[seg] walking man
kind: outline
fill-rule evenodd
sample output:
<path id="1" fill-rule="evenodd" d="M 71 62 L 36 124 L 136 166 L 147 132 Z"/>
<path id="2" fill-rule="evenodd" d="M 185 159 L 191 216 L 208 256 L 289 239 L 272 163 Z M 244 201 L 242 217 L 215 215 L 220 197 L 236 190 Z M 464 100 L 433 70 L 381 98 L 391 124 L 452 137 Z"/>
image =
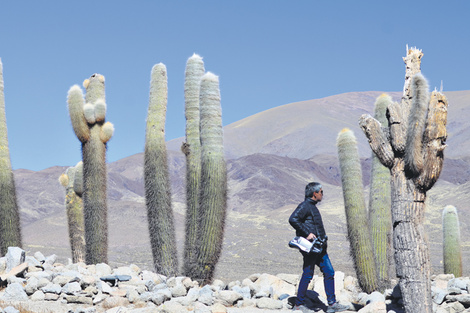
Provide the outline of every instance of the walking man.
<path id="1" fill-rule="evenodd" d="M 313 253 L 309 254 L 301 251 L 303 258 L 303 273 L 298 288 L 296 303 L 292 310 L 302 312 L 312 312 L 305 305 L 305 298 L 308 286 L 313 276 L 315 264 L 319 267 L 324 276 L 324 287 L 328 303 L 327 313 L 346 311 L 349 306 L 342 305 L 336 301 L 334 281 L 334 270 L 329 258 L 327 251 L 327 246 L 325 245 L 322 252 L 318 254 Z M 305 201 L 301 202 L 291 215 L 289 219 L 289 223 L 296 231 L 296 236 L 300 236 L 312 241 L 316 238 L 326 238 L 326 234 L 322 220 L 321 214 L 316 206 L 323 198 L 323 192 L 322 185 L 317 182 L 310 182 L 305 189 Z"/>

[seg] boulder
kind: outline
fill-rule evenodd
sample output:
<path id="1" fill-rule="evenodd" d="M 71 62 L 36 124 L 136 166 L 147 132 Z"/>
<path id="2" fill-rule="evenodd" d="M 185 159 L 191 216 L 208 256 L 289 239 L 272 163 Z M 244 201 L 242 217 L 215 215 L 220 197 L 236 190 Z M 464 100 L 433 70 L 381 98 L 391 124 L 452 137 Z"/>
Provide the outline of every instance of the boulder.
<path id="1" fill-rule="evenodd" d="M 206 285 L 199 290 L 198 301 L 208 306 L 211 306 L 214 302 L 213 294 L 214 294 L 210 286 Z"/>
<path id="2" fill-rule="evenodd" d="M 6 256 L 5 254 L 6 260 L 6 267 L 5 272 L 7 273 L 11 271 L 12 269 L 25 262 L 25 258 L 26 254 L 24 250 L 18 247 L 8 247 L 8 250 Z"/>
<path id="3" fill-rule="evenodd" d="M 234 305 L 237 301 L 243 299 L 243 297 L 238 293 L 234 291 L 228 290 L 223 290 L 215 293 L 215 303 L 220 303 L 225 306 L 229 307 Z"/>
<path id="4" fill-rule="evenodd" d="M 4 291 L 3 295 L 0 298 L 0 300 L 5 301 L 25 301 L 29 299 L 28 296 L 25 291 L 21 284 L 17 283 L 13 283 L 13 284 L 8 285 Z"/>

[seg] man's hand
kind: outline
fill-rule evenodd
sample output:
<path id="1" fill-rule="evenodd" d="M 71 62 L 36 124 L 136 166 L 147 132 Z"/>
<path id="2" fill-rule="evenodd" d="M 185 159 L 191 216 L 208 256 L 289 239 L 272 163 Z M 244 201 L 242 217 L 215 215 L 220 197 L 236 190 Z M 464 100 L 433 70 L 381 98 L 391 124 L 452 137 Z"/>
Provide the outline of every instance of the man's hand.
<path id="1" fill-rule="evenodd" d="M 317 237 L 312 233 L 310 233 L 307 237 L 306 239 L 310 241 L 311 241 Z"/>

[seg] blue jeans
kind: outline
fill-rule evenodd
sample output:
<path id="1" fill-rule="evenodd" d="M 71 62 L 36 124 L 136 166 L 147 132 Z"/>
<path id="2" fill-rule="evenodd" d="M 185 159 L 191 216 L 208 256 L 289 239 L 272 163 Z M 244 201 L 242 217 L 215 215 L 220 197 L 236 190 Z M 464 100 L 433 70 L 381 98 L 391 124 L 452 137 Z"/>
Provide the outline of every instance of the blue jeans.
<path id="1" fill-rule="evenodd" d="M 331 262 L 327 253 L 317 254 L 307 254 L 303 253 L 303 273 L 299 284 L 296 302 L 296 305 L 303 305 L 305 301 L 305 298 L 309 283 L 313 277 L 315 264 L 319 267 L 324 276 L 324 287 L 327 299 L 329 305 L 336 303 L 334 280 L 334 276 L 335 272 L 332 266 Z"/>

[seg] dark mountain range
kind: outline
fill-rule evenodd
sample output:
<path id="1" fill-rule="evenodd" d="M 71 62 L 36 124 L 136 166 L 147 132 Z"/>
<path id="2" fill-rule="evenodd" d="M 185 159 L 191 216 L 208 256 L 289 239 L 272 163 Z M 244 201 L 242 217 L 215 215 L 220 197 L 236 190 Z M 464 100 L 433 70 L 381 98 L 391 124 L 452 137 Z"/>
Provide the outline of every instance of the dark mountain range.
<path id="1" fill-rule="evenodd" d="M 361 114 L 373 111 L 373 104 L 380 91 L 343 94 L 326 98 L 289 104 L 260 113 L 225 127 L 225 143 L 229 184 L 229 210 L 223 254 L 219 267 L 218 278 L 236 280 L 256 272 L 297 272 L 301 259 L 285 245 L 293 233 L 287 222 L 288 215 L 302 199 L 306 182 L 316 180 L 324 183 L 325 197 L 320 207 L 332 243 L 329 248 L 334 256 L 337 270 L 353 273 L 352 262 L 348 258 L 349 245 L 346 239 L 345 219 L 338 162 L 336 155 L 336 136 L 343 127 L 354 129 L 362 159 L 364 192 L 367 201 L 370 170 L 370 150 L 364 136 L 357 125 L 357 120 Z M 444 168 L 439 181 L 429 194 L 426 226 L 429 234 L 433 258 L 433 271 L 442 272 L 442 240 L 441 213 L 444 206 L 450 204 L 456 206 L 460 213 L 461 230 L 467 229 L 470 224 L 469 204 L 470 200 L 470 124 L 465 118 L 470 115 L 470 91 L 448 92 L 449 102 L 448 132 L 449 137 Z M 143 181 L 143 154 L 137 154 L 108 164 L 108 191 L 110 262 L 117 264 L 134 263 L 150 269 L 151 257 L 146 217 Z M 65 191 L 58 181 L 59 175 L 66 171 L 66 167 L 52 167 L 42 171 L 16 170 L 15 175 L 23 228 L 25 248 L 32 252 L 55 253 L 64 261 L 70 256 L 64 203 Z M 170 170 L 178 243 L 181 252 L 184 230 L 185 193 L 184 188 L 185 159 L 179 150 L 182 138 L 168 142 Z M 470 256 L 470 242 L 463 237 L 464 256 Z M 396 100 L 400 93 L 391 93 Z M 470 265 L 466 265 L 465 272 L 469 273 Z"/>

